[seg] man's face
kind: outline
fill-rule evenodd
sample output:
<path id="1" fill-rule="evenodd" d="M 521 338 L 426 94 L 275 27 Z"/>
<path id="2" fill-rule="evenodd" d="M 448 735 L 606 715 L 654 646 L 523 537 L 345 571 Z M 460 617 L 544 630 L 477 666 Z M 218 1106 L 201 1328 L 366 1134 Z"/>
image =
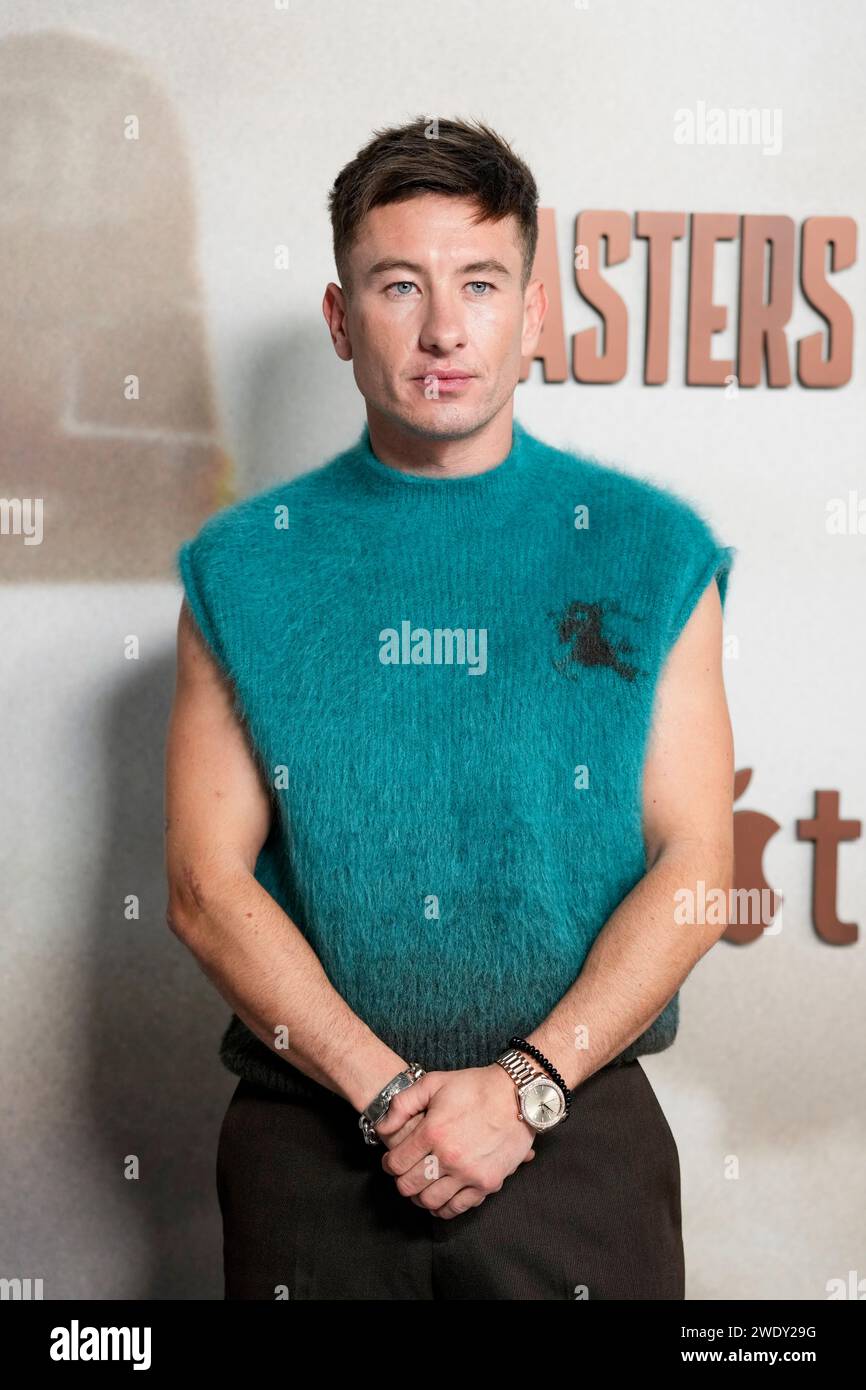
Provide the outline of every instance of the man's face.
<path id="1" fill-rule="evenodd" d="M 339 355 L 353 362 L 354 377 L 369 409 L 416 434 L 428 437 L 454 438 L 470 434 L 493 418 L 511 398 L 519 378 L 522 357 L 534 353 L 547 303 L 539 280 L 521 289 L 522 259 L 515 217 L 471 223 L 477 207 L 472 201 L 430 193 L 373 209 L 363 221 L 350 255 L 352 294 L 347 299 L 337 287 L 329 287 L 323 306 Z M 463 372 L 461 379 L 447 381 L 448 372 Z"/>

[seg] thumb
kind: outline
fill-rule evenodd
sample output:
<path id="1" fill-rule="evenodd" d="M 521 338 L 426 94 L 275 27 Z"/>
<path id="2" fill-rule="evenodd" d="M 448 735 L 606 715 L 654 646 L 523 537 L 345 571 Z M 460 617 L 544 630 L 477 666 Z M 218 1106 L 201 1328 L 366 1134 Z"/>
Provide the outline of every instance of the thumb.
<path id="1" fill-rule="evenodd" d="M 534 1159 L 536 1155 L 534 1149 L 530 1149 L 521 1161 L 522 1162 L 529 1162 Z"/>
<path id="2" fill-rule="evenodd" d="M 382 1141 L 389 1150 L 396 1147 L 406 1139 L 412 1132 L 425 1118 L 426 1112 L 421 1112 L 411 1117 L 403 1127 L 394 1133 L 381 1136 Z"/>
<path id="3" fill-rule="evenodd" d="M 411 1117 L 426 1109 L 435 1088 L 431 1084 L 434 1073 L 426 1073 L 423 1077 L 395 1095 L 392 1099 L 385 1117 L 375 1125 L 376 1135 L 389 1136 L 402 1128 Z"/>

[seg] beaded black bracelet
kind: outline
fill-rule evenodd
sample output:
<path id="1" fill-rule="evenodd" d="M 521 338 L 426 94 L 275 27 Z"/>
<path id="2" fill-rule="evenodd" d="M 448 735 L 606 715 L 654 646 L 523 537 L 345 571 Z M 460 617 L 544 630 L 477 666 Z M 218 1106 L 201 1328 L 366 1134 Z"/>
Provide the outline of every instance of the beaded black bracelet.
<path id="1" fill-rule="evenodd" d="M 531 1056 L 546 1069 L 551 1078 L 559 1085 L 564 1093 L 566 1113 L 568 1113 L 573 1096 L 572 1092 L 565 1083 L 560 1073 L 538 1048 L 519 1037 L 511 1037 L 508 1041 L 508 1048 L 521 1050 Z"/>

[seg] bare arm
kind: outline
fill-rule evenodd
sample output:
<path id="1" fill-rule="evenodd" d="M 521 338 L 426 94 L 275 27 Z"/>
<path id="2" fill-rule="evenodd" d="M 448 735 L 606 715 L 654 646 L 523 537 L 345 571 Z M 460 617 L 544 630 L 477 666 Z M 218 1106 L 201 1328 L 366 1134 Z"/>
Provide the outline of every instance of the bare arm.
<path id="1" fill-rule="evenodd" d="M 698 880 L 704 880 L 707 897 L 713 888 L 722 888 L 726 908 L 733 875 L 733 742 L 722 673 L 722 611 L 715 580 L 704 593 L 674 647 L 661 675 L 643 781 L 643 821 L 648 870 L 603 926 L 578 978 L 547 1018 L 527 1039 L 548 1056 L 571 1088 L 618 1055 L 655 1020 L 697 962 L 724 933 L 728 911 L 722 910 L 723 924 L 677 924 L 674 894 L 684 888 L 697 893 Z M 576 1028 L 587 1028 L 589 1048 L 578 1048 Z"/>
<path id="2" fill-rule="evenodd" d="M 372 1032 L 331 985 L 318 958 L 298 928 L 254 876 L 255 862 L 270 829 L 271 801 L 232 705 L 232 690 L 203 639 L 185 600 L 178 621 L 176 692 L 167 734 L 165 800 L 165 853 L 169 895 L 167 924 L 191 951 L 220 994 L 257 1037 L 308 1076 L 344 1098 L 359 1111 L 407 1063 Z M 281 1026 L 288 1031 L 289 1050 L 275 1047 Z"/>

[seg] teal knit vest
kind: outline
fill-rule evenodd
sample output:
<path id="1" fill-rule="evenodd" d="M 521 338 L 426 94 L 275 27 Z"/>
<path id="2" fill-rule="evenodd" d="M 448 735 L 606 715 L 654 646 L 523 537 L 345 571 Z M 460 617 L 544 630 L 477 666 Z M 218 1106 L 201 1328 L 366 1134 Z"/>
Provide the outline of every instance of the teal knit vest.
<path id="1" fill-rule="evenodd" d="M 202 634 L 226 674 L 274 803 L 271 829 L 254 873 L 310 942 L 331 982 L 355 1012 L 402 1058 L 436 1070 L 489 1064 L 513 1033 L 526 1037 L 571 987 L 606 920 L 647 870 L 642 830 L 642 775 L 658 677 L 669 652 L 701 594 L 715 576 L 723 605 L 735 548 L 721 545 L 696 506 L 660 484 L 538 440 L 515 419 L 511 451 L 496 467 L 470 477 L 439 479 L 403 473 L 375 457 L 366 423 L 355 444 L 322 467 L 214 513 L 177 555 L 179 573 Z M 307 1090 L 315 1084 L 233 1015 L 220 1045 L 220 1058 L 234 1074 L 284 1090 Z M 678 993 L 651 1026 L 614 1060 L 619 1063 L 669 1047 L 678 1028 Z"/>

